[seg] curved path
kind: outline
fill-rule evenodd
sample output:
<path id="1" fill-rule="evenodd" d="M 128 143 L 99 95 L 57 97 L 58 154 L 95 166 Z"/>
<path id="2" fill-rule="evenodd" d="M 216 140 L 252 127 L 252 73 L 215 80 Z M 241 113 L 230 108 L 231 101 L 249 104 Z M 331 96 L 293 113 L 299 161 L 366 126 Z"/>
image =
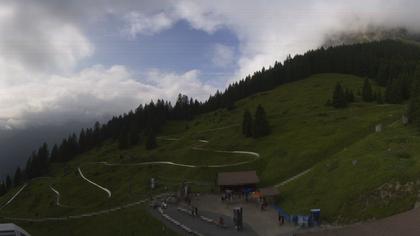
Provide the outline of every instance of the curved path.
<path id="1" fill-rule="evenodd" d="M 112 194 L 110 190 L 90 180 L 84 176 L 82 172 L 80 167 L 78 167 L 78 171 L 81 177 L 88 182 L 104 191 L 107 193 L 109 199 L 112 195 Z"/>
<path id="2" fill-rule="evenodd" d="M 195 165 L 179 163 L 168 161 L 152 161 L 148 162 L 130 163 L 111 163 L 103 161 L 104 162 L 92 162 L 86 164 L 99 164 L 109 166 L 135 166 L 158 165 L 166 165 L 183 167 L 190 168 L 219 168 L 236 166 L 246 164 L 252 162 L 256 161 L 255 160 L 260 158 L 260 157 L 259 153 L 254 152 L 242 151 L 229 151 L 215 150 L 199 148 L 192 148 L 195 150 L 211 151 L 212 152 L 223 153 L 238 154 L 249 155 L 253 158 L 251 160 L 243 161 L 235 163 L 230 164 L 210 165 Z M 92 183 L 94 182 L 89 182 Z"/>
<path id="3" fill-rule="evenodd" d="M 0 210 L 4 208 L 12 202 L 23 190 L 24 189 L 26 188 L 28 184 L 26 183 L 10 198 L 1 208 L 0 206 Z"/>
<path id="4" fill-rule="evenodd" d="M 300 173 L 285 180 L 275 185 L 275 187 L 279 187 L 287 184 L 288 183 L 293 181 L 301 177 L 302 176 L 306 175 L 308 173 L 313 169 L 311 168 L 308 169 Z"/>
<path id="5" fill-rule="evenodd" d="M 60 201 L 60 199 L 61 195 L 59 191 L 50 185 L 49 188 L 53 191 L 56 196 L 56 205 L 60 207 L 71 208 L 73 207 L 70 206 L 61 204 Z"/>
<path id="6" fill-rule="evenodd" d="M 64 221 L 72 219 L 78 219 L 88 217 L 101 215 L 128 208 L 145 203 L 147 200 L 145 199 L 143 200 L 142 200 L 111 208 L 103 210 L 92 212 L 82 214 L 74 215 L 59 217 L 52 217 L 30 218 L 8 217 L 0 216 L 1 220 L 2 219 L 17 221 L 33 222 L 37 222 L 58 221 Z"/>
<path id="7" fill-rule="evenodd" d="M 109 166 L 136 166 L 159 165 L 166 165 L 183 167 L 188 168 L 220 168 L 237 166 L 253 162 L 260 158 L 260 154 L 255 152 L 237 150 L 233 151 L 207 149 L 199 147 L 192 147 L 193 150 L 198 150 L 219 153 L 225 153 L 247 155 L 252 159 L 231 164 L 211 165 L 194 165 L 179 163 L 168 161 L 158 161 L 134 163 L 119 163 L 97 162 L 91 162 L 85 164 L 99 164 Z M 104 214 L 145 203 L 148 200 L 139 201 L 104 210 L 77 215 L 58 217 L 30 218 L 0 217 L 4 219 L 11 220 L 34 222 L 57 221 L 76 219 Z M 77 169 L 79 174 L 84 180 L 93 185 L 106 192 L 109 199 L 112 195 L 110 190 L 98 184 L 84 176 L 80 166 Z M 60 203 L 60 193 L 50 185 L 50 189 L 56 194 L 56 202 L 57 206 L 66 207 Z M 27 185 L 26 183 L 5 205 L 0 208 L 0 210 L 12 202 Z M 206 130 L 199 133 L 203 133 L 218 130 L 234 127 L 239 125 L 231 125 L 229 126 Z M 177 141 L 181 138 L 159 137 L 157 138 L 170 141 Z M 209 141 L 202 139 L 196 140 L 203 144 L 209 143 Z"/>
<path id="8" fill-rule="evenodd" d="M 102 215 L 129 208 L 148 202 L 151 199 L 149 198 L 137 201 L 114 207 L 103 210 L 80 214 L 67 216 L 57 217 L 46 217 L 34 218 L 12 217 L 8 217 L 0 216 L 1 219 L 29 222 L 39 222 L 60 221 L 64 221 L 74 219 L 78 219 L 95 216 Z M 168 193 L 157 195 L 153 197 L 155 198 L 160 198 L 164 196 L 168 195 Z"/>

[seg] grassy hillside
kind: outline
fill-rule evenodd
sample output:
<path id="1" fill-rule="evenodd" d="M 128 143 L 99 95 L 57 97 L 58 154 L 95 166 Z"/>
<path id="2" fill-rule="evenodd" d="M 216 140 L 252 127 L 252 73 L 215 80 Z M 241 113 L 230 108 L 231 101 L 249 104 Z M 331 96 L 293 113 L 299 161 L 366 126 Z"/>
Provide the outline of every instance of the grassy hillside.
<path id="1" fill-rule="evenodd" d="M 202 115 L 189 122 L 169 122 L 159 135 L 166 138 L 158 139 L 159 148 L 147 152 L 142 145 L 121 151 L 116 144 L 110 142 L 78 157 L 66 165 L 54 164 L 51 178 L 35 180 L 8 206 L 0 211 L 0 216 L 29 217 L 43 217 L 75 215 L 110 208 L 137 201 L 167 190 L 162 187 L 152 192 L 148 189 L 148 179 L 154 176 L 171 191 L 176 189 L 183 180 L 194 181 L 193 191 L 213 191 L 216 173 L 222 171 L 256 169 L 262 181 L 261 186 L 275 185 L 309 168 L 314 168 L 308 174 L 280 188 L 281 196 L 278 203 L 293 214 L 306 213 L 309 208 L 320 207 L 326 220 L 355 220 L 388 215 L 408 208 L 415 203 L 415 191 L 384 199 L 377 199 L 377 190 L 383 183 L 391 183 L 393 187 L 398 180 L 402 185 L 417 178 L 416 171 L 420 168 L 417 159 L 415 143 L 419 137 L 409 128 L 402 126 L 399 121 L 404 110 L 403 105 L 380 105 L 360 102 L 360 98 L 347 109 L 334 109 L 325 105 L 338 81 L 357 92 L 362 86 L 363 79 L 355 76 L 336 74 L 319 74 L 304 80 L 280 86 L 274 90 L 252 96 L 237 102 L 234 111 L 220 110 Z M 62 222 L 40 223 L 18 223 L 37 235 L 55 234 L 66 235 L 86 235 L 95 227 L 104 231 L 103 235 L 114 235 L 123 233 L 115 224 L 124 225 L 127 234 L 138 232 L 161 235 L 163 225 L 147 214 L 147 206 L 137 206 L 104 215 Z M 244 109 L 254 112 L 257 104 L 262 104 L 266 111 L 273 133 L 261 139 L 243 138 L 240 125 Z M 259 152 L 262 158 L 241 166 L 218 168 L 189 168 L 177 166 L 130 166 L 129 164 L 153 161 L 168 161 L 192 165 L 208 165 L 231 164 L 254 159 L 248 155 L 214 152 L 214 150 L 232 151 L 238 150 Z M 80 166 L 85 176 L 111 191 L 112 195 L 109 199 L 106 193 L 81 179 L 76 170 Z M 56 198 L 49 185 L 61 192 L 60 201 L 65 207 L 55 205 Z M 374 134 L 374 126 L 380 123 L 384 124 L 384 132 Z M 108 166 L 96 163 L 101 161 L 126 164 L 118 166 Z M 17 189 L 0 198 L 0 203 L 6 202 Z M 75 231 L 63 230 L 69 226 Z M 201 138 L 209 143 L 199 142 Z"/>

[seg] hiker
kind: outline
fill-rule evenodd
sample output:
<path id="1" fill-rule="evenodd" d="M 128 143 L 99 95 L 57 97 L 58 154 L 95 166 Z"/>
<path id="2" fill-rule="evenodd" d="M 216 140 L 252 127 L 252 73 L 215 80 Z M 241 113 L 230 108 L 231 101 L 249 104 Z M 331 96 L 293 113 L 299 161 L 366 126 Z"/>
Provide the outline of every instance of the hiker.
<path id="1" fill-rule="evenodd" d="M 278 217 L 279 224 L 282 225 L 284 224 L 284 217 L 283 216 L 279 214 Z"/>
<path id="2" fill-rule="evenodd" d="M 194 215 L 197 216 L 198 216 L 198 208 L 196 207 L 194 207 Z"/>
<path id="3" fill-rule="evenodd" d="M 161 207 L 164 209 L 168 208 L 167 207 L 167 205 L 166 201 L 162 201 Z"/>
<path id="4" fill-rule="evenodd" d="M 219 225 L 223 227 L 224 225 L 224 221 L 223 217 L 219 217 Z"/>

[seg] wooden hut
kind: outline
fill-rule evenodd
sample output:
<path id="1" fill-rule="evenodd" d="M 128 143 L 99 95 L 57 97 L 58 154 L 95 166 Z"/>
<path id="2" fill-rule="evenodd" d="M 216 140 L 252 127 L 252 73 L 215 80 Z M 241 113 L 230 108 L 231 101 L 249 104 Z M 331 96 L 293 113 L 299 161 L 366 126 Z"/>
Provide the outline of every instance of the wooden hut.
<path id="1" fill-rule="evenodd" d="M 256 171 L 242 171 L 240 172 L 226 172 L 218 173 L 217 179 L 217 183 L 220 189 L 220 191 L 231 190 L 237 192 L 241 192 L 245 190 L 246 189 L 256 189 L 256 184 L 260 181 L 256 173 Z"/>

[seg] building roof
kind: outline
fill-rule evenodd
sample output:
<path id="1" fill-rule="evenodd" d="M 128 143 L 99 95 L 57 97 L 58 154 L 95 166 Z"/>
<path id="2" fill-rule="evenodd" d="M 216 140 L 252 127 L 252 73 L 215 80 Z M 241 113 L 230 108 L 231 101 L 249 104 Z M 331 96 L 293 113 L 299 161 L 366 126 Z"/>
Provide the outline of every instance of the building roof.
<path id="1" fill-rule="evenodd" d="M 275 196 L 279 195 L 279 190 L 278 192 L 277 188 L 273 187 L 267 187 L 265 188 L 261 188 L 260 191 L 262 195 L 263 196 L 267 197 L 271 196 Z"/>
<path id="2" fill-rule="evenodd" d="M 16 231 L 22 233 L 23 233 L 23 235 L 29 236 L 31 235 L 24 230 L 18 226 L 12 223 L 6 223 L 4 224 L 0 224 L 0 233 L 3 232 Z"/>
<path id="3" fill-rule="evenodd" d="M 226 172 L 218 173 L 218 177 L 217 181 L 219 186 L 231 186 L 240 185 L 251 184 L 255 184 L 259 182 L 259 179 L 256 173 L 256 171 L 244 171 L 240 172 Z"/>

